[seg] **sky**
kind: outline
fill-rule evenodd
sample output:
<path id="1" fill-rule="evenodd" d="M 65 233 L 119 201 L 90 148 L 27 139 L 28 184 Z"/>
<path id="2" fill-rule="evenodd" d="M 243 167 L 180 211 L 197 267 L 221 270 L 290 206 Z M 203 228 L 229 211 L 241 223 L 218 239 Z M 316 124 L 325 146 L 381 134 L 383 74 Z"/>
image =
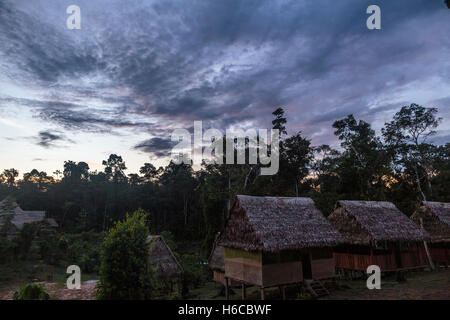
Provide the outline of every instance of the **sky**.
<path id="1" fill-rule="evenodd" d="M 299 131 L 315 145 L 326 144 L 339 146 L 331 126 L 334 121 L 351 114 L 370 123 L 377 132 L 402 106 L 417 103 L 427 107 L 437 107 L 443 120 L 433 141 L 439 145 L 450 141 L 450 11 L 442 0 L 342 0 L 166 0 L 162 1 L 124 0 L 0 0 L 0 169 L 15 168 L 22 174 L 35 168 L 50 174 L 63 166 L 65 160 L 86 161 L 92 170 L 103 170 L 101 163 L 113 152 L 123 157 L 131 174 L 148 161 L 157 166 L 167 164 L 171 148 L 170 136 L 173 130 L 179 128 L 192 129 L 194 120 L 202 120 L 204 128 L 271 128 L 272 112 L 281 105 L 285 110 L 290 135 Z M 368 30 L 366 8 L 374 3 L 381 8 L 381 30 Z M 67 29 L 67 7 L 74 4 L 81 8 L 81 30 Z"/>

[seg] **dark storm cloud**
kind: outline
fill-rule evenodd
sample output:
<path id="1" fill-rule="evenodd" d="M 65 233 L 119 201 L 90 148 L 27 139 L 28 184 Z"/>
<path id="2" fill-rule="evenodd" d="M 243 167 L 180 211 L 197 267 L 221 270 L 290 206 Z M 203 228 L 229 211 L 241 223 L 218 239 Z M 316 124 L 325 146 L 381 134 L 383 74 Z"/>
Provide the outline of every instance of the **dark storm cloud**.
<path id="1" fill-rule="evenodd" d="M 108 132 L 117 129 L 132 128 L 158 134 L 167 126 L 189 127 L 193 120 L 208 120 L 223 128 L 249 119 L 262 126 L 270 126 L 271 113 L 276 106 L 285 106 L 289 117 L 289 125 L 311 136 L 333 121 L 350 113 L 371 118 L 378 112 L 393 112 L 399 107 L 388 100 L 374 107 L 370 104 L 381 95 L 394 98 L 398 91 L 414 82 L 438 76 L 448 83 L 450 41 L 447 35 L 449 27 L 448 11 L 442 1 L 417 0 L 403 1 L 377 1 L 382 9 L 382 31 L 367 31 L 365 10 L 373 1 L 268 1 L 255 0 L 201 1 L 191 2 L 176 0 L 160 2 L 155 1 L 129 2 L 125 8 L 121 1 L 78 1 L 83 17 L 82 30 L 72 31 L 65 29 L 65 15 L 57 16 L 56 11 L 65 11 L 66 2 L 47 1 L 42 13 L 31 12 L 30 7 L 10 1 L 0 4 L 0 40 L 4 45 L 0 49 L 0 57 L 10 67 L 4 70 L 7 75 L 25 84 L 35 81 L 45 85 L 52 94 L 63 96 L 59 99 L 32 103 L 39 117 L 59 124 L 69 129 Z M 164 140 L 153 140 L 135 147 L 153 152 Z M 159 121 L 151 126 L 146 116 Z M 97 80 L 84 82 L 85 78 Z"/>
<path id="2" fill-rule="evenodd" d="M 73 143 L 73 141 L 65 137 L 65 135 L 58 131 L 45 130 L 38 133 L 37 142 L 38 145 L 45 148 L 55 147 L 57 142 L 61 142 L 64 141 Z"/>
<path id="3" fill-rule="evenodd" d="M 175 143 L 170 140 L 171 139 L 166 139 L 158 137 L 150 139 L 141 142 L 135 146 L 134 145 L 134 149 L 153 154 L 159 157 L 168 156 L 170 153 L 175 144 Z"/>

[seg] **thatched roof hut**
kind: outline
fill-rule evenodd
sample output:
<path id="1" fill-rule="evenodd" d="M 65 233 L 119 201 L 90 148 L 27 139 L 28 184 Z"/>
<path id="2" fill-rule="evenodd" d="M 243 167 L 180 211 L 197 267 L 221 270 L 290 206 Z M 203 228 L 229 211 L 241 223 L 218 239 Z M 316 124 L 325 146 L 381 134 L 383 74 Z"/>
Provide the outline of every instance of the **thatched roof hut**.
<path id="1" fill-rule="evenodd" d="M 239 249 L 247 251 L 258 251 L 273 252 L 283 250 L 295 250 L 304 248 L 323 247 L 335 246 L 343 240 L 341 236 L 329 223 L 319 210 L 315 208 L 313 200 L 309 198 L 267 197 L 261 197 L 238 195 L 234 204 L 224 230 L 219 239 L 219 245 L 226 247 Z"/>
<path id="2" fill-rule="evenodd" d="M 7 227 L 11 230 L 5 230 L 9 236 L 14 235 L 27 223 L 40 222 L 47 222 L 51 225 L 56 225 L 57 227 L 56 221 L 49 221 L 50 219 L 45 219 L 45 211 L 26 211 L 21 209 L 17 203 L 9 199 L 6 199 L 0 202 L 0 230 L 2 230 L 6 223 L 10 222 L 10 227 Z"/>
<path id="3" fill-rule="evenodd" d="M 179 263 L 171 250 L 166 243 L 161 235 L 149 235 L 147 239 L 149 243 L 149 248 L 150 252 L 149 257 L 149 263 L 156 268 L 156 274 L 158 278 L 163 279 L 169 280 L 178 279 L 182 276 L 183 272 L 183 268 Z"/>
<path id="4" fill-rule="evenodd" d="M 214 242 L 212 250 L 208 260 L 208 264 L 210 268 L 214 271 L 218 271 L 223 272 L 225 271 L 224 262 L 224 247 L 218 244 L 218 239 L 220 235 L 220 233 L 218 233 Z"/>
<path id="5" fill-rule="evenodd" d="M 344 237 L 346 241 L 351 244 L 370 245 L 376 242 L 417 242 L 429 239 L 429 235 L 416 225 L 393 204 L 389 202 L 373 201 L 354 201 L 342 200 L 337 202 L 336 208 L 331 214 L 328 219 Z"/>
<path id="6" fill-rule="evenodd" d="M 416 224 L 421 225 L 420 219 L 422 218 L 423 228 L 430 234 L 432 243 L 446 242 L 450 244 L 450 203 L 436 202 L 427 202 L 422 203 L 421 207 L 410 217 Z"/>

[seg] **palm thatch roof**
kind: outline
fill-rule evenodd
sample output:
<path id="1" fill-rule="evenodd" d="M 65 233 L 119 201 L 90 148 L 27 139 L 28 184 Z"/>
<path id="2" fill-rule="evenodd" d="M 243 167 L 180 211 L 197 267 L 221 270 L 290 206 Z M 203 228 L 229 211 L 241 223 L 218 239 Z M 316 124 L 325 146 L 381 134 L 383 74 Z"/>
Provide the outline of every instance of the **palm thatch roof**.
<path id="1" fill-rule="evenodd" d="M 354 244 L 372 244 L 379 241 L 396 242 L 415 242 L 429 239 L 429 235 L 416 225 L 393 204 L 389 202 L 373 201 L 356 201 L 342 200 L 337 202 L 335 209 L 328 218 L 328 219 L 339 232 L 343 235 L 347 242 Z"/>
<path id="2" fill-rule="evenodd" d="M 22 229 L 23 225 L 27 223 L 40 222 L 45 221 L 45 211 L 26 211 L 21 209 L 17 203 L 8 199 L 6 199 L 0 202 L 0 230 L 8 223 L 12 224 L 12 227 L 16 230 L 6 230 L 6 234 L 12 234 L 17 233 L 18 230 Z"/>
<path id="3" fill-rule="evenodd" d="M 218 240 L 220 236 L 220 233 L 218 233 L 214 242 L 212 250 L 208 260 L 208 264 L 211 269 L 215 271 L 225 272 L 224 263 L 224 254 L 223 250 L 224 250 L 223 246 L 222 246 L 218 244 Z"/>
<path id="4" fill-rule="evenodd" d="M 173 253 L 164 240 L 162 236 L 158 235 L 149 235 L 147 239 L 149 246 L 149 264 L 156 268 L 156 274 L 158 278 L 168 280 L 178 278 L 183 274 L 183 269 L 177 260 Z"/>
<path id="5" fill-rule="evenodd" d="M 421 217 L 422 219 L 423 228 L 430 234 L 431 238 L 431 242 L 450 242 L 450 203 L 436 202 L 422 202 L 421 206 L 410 218 L 419 225 L 421 225 Z"/>
<path id="6" fill-rule="evenodd" d="M 261 197 L 238 195 L 230 212 L 230 216 L 222 233 L 219 240 L 219 245 L 249 251 L 266 251 L 293 250 L 311 247 L 325 247 L 337 245 L 343 240 L 339 233 L 329 223 L 319 210 L 315 208 L 314 203 L 311 198 L 265 197 Z"/>
<path id="7" fill-rule="evenodd" d="M 51 218 L 47 218 L 46 220 L 45 218 L 45 222 L 49 224 L 50 228 L 51 227 L 57 228 L 58 226 L 58 225 L 55 219 Z"/>

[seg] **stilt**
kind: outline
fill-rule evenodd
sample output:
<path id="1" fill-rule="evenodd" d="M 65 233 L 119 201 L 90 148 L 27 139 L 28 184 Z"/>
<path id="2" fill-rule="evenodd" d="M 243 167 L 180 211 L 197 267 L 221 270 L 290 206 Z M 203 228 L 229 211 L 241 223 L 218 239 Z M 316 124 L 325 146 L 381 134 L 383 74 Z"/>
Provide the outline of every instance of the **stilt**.
<path id="1" fill-rule="evenodd" d="M 282 299 L 282 300 L 286 300 L 285 287 L 286 286 L 279 286 L 280 295 Z"/>
<path id="2" fill-rule="evenodd" d="M 245 300 L 246 298 L 246 287 L 244 283 L 242 283 L 242 300 Z"/>
<path id="3" fill-rule="evenodd" d="M 225 294 L 226 300 L 229 300 L 229 288 L 228 281 L 228 277 L 225 277 Z"/>
<path id="4" fill-rule="evenodd" d="M 177 287 L 179 295 L 182 296 L 183 294 L 183 277 L 181 277 L 183 276 L 179 277 L 178 282 L 178 289 Z"/>
<path id="5" fill-rule="evenodd" d="M 261 296 L 261 300 L 265 300 L 265 296 L 264 287 L 261 287 L 260 290 Z"/>

